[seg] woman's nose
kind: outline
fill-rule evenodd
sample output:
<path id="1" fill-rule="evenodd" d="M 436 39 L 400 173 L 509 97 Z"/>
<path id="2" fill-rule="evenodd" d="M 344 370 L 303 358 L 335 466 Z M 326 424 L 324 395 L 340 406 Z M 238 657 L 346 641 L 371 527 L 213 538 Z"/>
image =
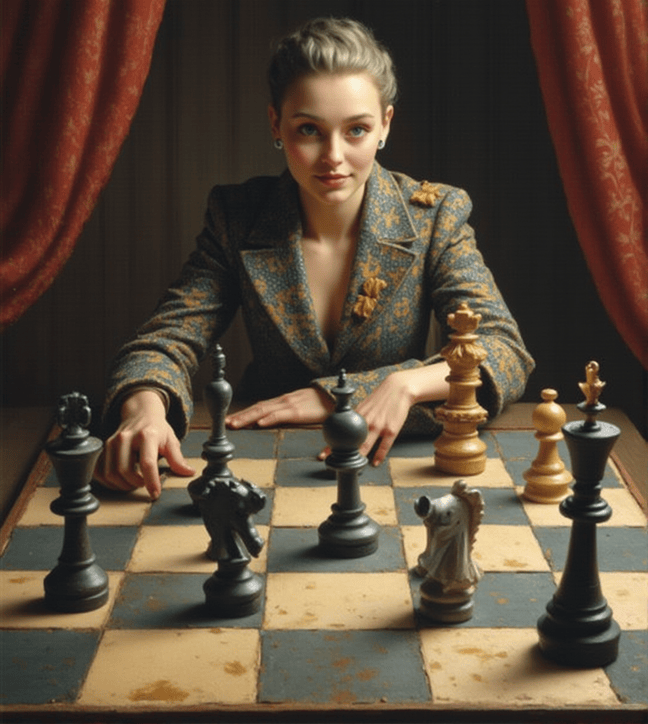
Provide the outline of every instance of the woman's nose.
<path id="1" fill-rule="evenodd" d="M 327 139 L 323 153 L 323 159 L 332 166 L 337 166 L 343 161 L 342 144 L 341 139 L 334 135 L 332 135 Z"/>

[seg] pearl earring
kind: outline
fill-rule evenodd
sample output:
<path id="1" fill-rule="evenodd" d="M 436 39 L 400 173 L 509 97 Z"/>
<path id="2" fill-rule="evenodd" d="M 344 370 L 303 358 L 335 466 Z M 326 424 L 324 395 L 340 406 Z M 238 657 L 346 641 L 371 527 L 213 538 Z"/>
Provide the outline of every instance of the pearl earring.
<path id="1" fill-rule="evenodd" d="M 283 141 L 280 139 L 278 138 L 274 140 L 274 147 L 278 150 L 284 149 L 283 148 Z"/>
<path id="2" fill-rule="evenodd" d="M 385 141 L 382 139 L 380 139 L 378 143 L 378 149 L 383 149 L 385 146 Z"/>

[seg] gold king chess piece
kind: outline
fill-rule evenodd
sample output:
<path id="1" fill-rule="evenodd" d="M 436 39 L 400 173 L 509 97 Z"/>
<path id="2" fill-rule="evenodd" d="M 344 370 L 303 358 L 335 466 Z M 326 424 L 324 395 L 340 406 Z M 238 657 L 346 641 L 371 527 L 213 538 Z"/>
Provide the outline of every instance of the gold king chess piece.
<path id="1" fill-rule="evenodd" d="M 475 332 L 481 320 L 481 315 L 472 311 L 466 303 L 462 303 L 454 313 L 448 315 L 448 323 L 456 332 L 450 335 L 450 341 L 441 351 L 441 355 L 447 362 L 451 371 L 446 380 L 450 387 L 447 401 L 436 410 L 436 417 L 443 423 L 443 431 L 435 443 L 435 467 L 440 471 L 458 475 L 475 475 L 484 471 L 486 463 L 486 444 L 478 436 L 478 426 L 487 419 L 487 411 L 477 403 L 476 390 L 482 385 L 479 366 L 487 358 L 487 352 L 478 341 L 478 336 Z"/>

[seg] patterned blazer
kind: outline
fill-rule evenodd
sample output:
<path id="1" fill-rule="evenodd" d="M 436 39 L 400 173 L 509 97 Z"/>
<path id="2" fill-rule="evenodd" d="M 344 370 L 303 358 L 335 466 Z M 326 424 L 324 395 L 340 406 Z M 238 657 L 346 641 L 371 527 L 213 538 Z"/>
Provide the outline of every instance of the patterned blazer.
<path id="1" fill-rule="evenodd" d="M 466 192 L 444 185 L 417 182 L 402 174 L 392 173 L 376 164 L 368 180 L 356 256 L 338 334 L 331 350 L 322 335 L 315 317 L 300 245 L 302 233 L 297 185 L 288 172 L 279 177 L 254 178 L 241 185 L 215 187 L 210 195 L 204 229 L 177 282 L 169 289 L 152 317 L 117 355 L 112 371 L 106 406 L 108 431 L 117 427 L 120 398 L 130 387 L 155 384 L 170 396 L 169 420 L 179 436 L 185 436 L 192 410 L 191 378 L 204 354 L 217 342 L 241 306 L 253 356 L 236 396 L 244 400 L 264 399 L 312 384 L 331 392 L 343 367 L 356 390 L 352 405 L 363 399 L 392 371 L 435 363 L 440 357 L 425 358 L 425 347 L 432 313 L 446 336 L 448 315 L 464 300 L 483 317 L 477 332 L 488 355 L 481 369 L 480 402 L 492 416 L 521 395 L 534 364 L 524 346 L 517 327 L 477 249 L 472 228 L 466 223 L 472 207 Z M 433 433 L 439 429 L 433 414 L 434 404 L 413 406 L 404 430 Z"/>

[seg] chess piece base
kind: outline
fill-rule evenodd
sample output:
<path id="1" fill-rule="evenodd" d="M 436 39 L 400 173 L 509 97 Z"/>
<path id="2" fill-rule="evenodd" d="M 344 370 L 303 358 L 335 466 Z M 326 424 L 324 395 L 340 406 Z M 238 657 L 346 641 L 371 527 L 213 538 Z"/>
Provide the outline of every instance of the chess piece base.
<path id="1" fill-rule="evenodd" d="M 239 618 L 251 615 L 260 610 L 264 586 L 262 577 L 245 567 L 240 571 L 216 571 L 203 585 L 207 607 L 213 613 L 228 618 Z"/>
<path id="2" fill-rule="evenodd" d="M 109 593 L 109 585 L 107 573 L 93 561 L 90 565 L 81 567 L 74 565 L 59 564 L 44 579 L 45 602 L 48 607 L 56 611 L 68 613 L 76 613 L 92 611 L 102 607 L 108 601 Z"/>
<path id="3" fill-rule="evenodd" d="M 620 635 L 620 626 L 612 619 L 606 629 L 595 633 L 578 635 L 578 630 L 571 632 L 567 626 L 557 625 L 549 614 L 545 614 L 538 620 L 539 648 L 545 657 L 558 663 L 569 666 L 583 668 L 595 668 L 608 665 L 615 661 L 618 655 Z"/>
<path id="4" fill-rule="evenodd" d="M 423 580 L 420 587 L 420 599 L 419 612 L 427 618 L 440 623 L 447 623 L 451 624 L 464 622 L 472 618 L 474 607 L 473 600 L 474 586 L 462 590 L 445 592 L 439 582 L 433 579 L 428 578 Z"/>
<path id="5" fill-rule="evenodd" d="M 530 473 L 525 474 L 526 485 L 523 491 L 523 497 L 528 500 L 539 503 L 548 504 L 558 504 L 568 496 L 571 484 L 573 481 L 571 474 L 565 471 L 564 473 L 560 473 L 553 476 L 541 476 L 535 477 Z"/>
<path id="6" fill-rule="evenodd" d="M 319 547 L 322 554 L 338 558 L 356 558 L 363 557 L 373 554 L 378 548 L 378 543 L 380 528 L 374 521 L 362 512 L 342 511 L 333 505 L 333 514 L 319 526 L 318 532 L 319 538 Z"/>
<path id="7" fill-rule="evenodd" d="M 479 438 L 477 434 L 466 436 L 453 434 L 446 431 L 435 441 L 434 467 L 438 470 L 449 474 L 464 475 L 476 475 L 484 472 L 486 465 L 486 443 Z"/>

